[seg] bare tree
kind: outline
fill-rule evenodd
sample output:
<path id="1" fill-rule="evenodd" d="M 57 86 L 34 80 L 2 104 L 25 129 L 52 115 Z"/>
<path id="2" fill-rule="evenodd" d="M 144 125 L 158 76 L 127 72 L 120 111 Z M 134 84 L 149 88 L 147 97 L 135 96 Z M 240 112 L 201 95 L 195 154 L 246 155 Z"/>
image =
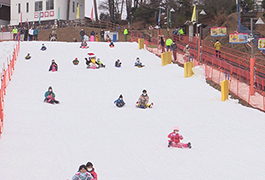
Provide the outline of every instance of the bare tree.
<path id="1" fill-rule="evenodd" d="M 123 13 L 124 0 L 122 0 L 121 6 L 121 10 L 120 19 L 121 21 L 122 11 Z"/>
<path id="2" fill-rule="evenodd" d="M 130 14 L 132 7 L 132 0 L 126 0 L 126 6 L 127 16 L 127 20 L 130 16 Z"/>
<path id="3" fill-rule="evenodd" d="M 114 0 L 108 0 L 109 2 L 109 8 L 110 20 L 113 21 L 114 21 Z"/>
<path id="4" fill-rule="evenodd" d="M 97 22 L 98 20 L 98 15 L 97 6 L 97 2 L 98 1 L 94 0 L 94 6 L 95 12 L 96 18 L 95 16 L 96 20 Z"/>

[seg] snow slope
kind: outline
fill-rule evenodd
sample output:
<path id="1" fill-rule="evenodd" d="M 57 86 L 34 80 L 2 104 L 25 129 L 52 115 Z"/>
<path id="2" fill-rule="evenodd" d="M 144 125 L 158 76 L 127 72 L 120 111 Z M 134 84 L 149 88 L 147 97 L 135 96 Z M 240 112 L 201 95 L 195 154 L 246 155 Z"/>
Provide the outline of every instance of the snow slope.
<path id="1" fill-rule="evenodd" d="M 15 41 L 2 41 L 4 42 L 0 42 L 0 54 L 1 52 L 0 61 L 0 67 L 3 67 L 3 63 L 5 63 L 5 67 L 7 63 L 7 58 L 12 57 L 12 53 L 13 54 L 16 43 Z"/>
<path id="2" fill-rule="evenodd" d="M 145 50 L 138 50 L 138 43 L 116 43 L 113 49 L 109 48 L 107 43 L 90 43 L 90 50 L 79 49 L 79 43 L 45 42 L 48 48 L 47 52 L 40 52 L 41 42 L 21 42 L 21 49 L 13 78 L 7 89 L 7 94 L 5 100 L 5 109 L 4 132 L 0 141 L 0 180 L 35 180 L 65 180 L 72 177 L 79 166 L 88 161 L 93 161 L 99 180 L 190 180 L 257 179 L 265 179 L 264 169 L 265 163 L 265 147 L 262 142 L 265 138 L 265 114 L 257 110 L 242 106 L 235 100 L 221 101 L 221 93 L 209 86 L 202 77 L 184 78 L 184 69 L 173 64 L 161 67 L 161 59 Z M 180 126 L 180 132 L 184 137 L 183 142 L 191 141 L 193 149 L 167 148 L 167 136 L 175 125 Z M 104 69 L 91 70 L 86 68 L 84 58 L 88 52 L 93 52 L 108 66 Z M 143 89 L 147 89 L 150 99 L 154 104 L 153 109 L 135 109 L 135 104 Z M 43 102 L 43 95 L 51 84 L 58 100 L 62 103 L 54 106 Z M 122 93 L 126 103 L 125 107 L 120 109 L 114 106 L 113 102 Z M 53 57 L 59 65 L 59 71 L 54 73 L 47 71 Z M 132 66 L 138 55 L 146 67 L 140 69 Z M 114 62 L 119 57 L 123 64 L 120 69 L 114 68 Z M 78 66 L 73 66 L 72 61 L 77 56 L 81 61 Z M 29 61 L 25 61 L 24 57 L 29 51 L 33 58 Z"/>

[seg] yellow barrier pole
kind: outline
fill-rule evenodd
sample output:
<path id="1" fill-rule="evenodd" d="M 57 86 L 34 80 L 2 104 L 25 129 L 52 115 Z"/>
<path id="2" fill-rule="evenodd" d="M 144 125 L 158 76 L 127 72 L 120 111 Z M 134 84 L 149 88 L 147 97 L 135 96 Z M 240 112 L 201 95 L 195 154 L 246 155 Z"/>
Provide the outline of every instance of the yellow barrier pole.
<path id="1" fill-rule="evenodd" d="M 164 66 L 168 64 L 171 64 L 172 60 L 172 59 L 171 55 L 172 56 L 171 52 L 165 52 L 161 54 L 161 58 L 162 66 Z"/>
<path id="2" fill-rule="evenodd" d="M 140 38 L 139 37 L 138 42 L 139 49 L 144 49 L 144 39 Z"/>
<path id="3" fill-rule="evenodd" d="M 190 77 L 194 74 L 192 70 L 193 66 L 193 62 L 191 61 L 192 62 L 188 62 L 184 63 L 184 77 Z"/>
<path id="4" fill-rule="evenodd" d="M 221 100 L 224 101 L 227 99 L 228 99 L 229 91 L 229 80 L 223 80 L 221 83 Z"/>

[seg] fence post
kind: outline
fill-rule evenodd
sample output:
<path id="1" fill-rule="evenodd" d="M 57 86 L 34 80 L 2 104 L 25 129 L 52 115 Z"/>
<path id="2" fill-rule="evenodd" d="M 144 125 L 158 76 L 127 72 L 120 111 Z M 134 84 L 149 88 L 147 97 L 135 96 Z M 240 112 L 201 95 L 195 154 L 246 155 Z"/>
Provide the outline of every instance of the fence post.
<path id="1" fill-rule="evenodd" d="M 255 58 L 250 58 L 250 87 L 249 92 L 250 90 L 250 95 L 254 95 L 254 70 L 255 62 Z"/>

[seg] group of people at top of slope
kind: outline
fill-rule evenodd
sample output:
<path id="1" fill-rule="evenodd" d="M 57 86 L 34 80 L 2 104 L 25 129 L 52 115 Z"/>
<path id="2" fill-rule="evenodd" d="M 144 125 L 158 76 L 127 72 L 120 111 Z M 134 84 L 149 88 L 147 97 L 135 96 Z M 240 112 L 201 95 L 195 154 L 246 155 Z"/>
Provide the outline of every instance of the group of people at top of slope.
<path id="1" fill-rule="evenodd" d="M 80 165 L 77 172 L 72 178 L 72 180 L 98 180 L 97 175 L 97 173 L 96 173 L 92 163 L 91 162 L 87 162 L 86 166 L 85 164 Z"/>

